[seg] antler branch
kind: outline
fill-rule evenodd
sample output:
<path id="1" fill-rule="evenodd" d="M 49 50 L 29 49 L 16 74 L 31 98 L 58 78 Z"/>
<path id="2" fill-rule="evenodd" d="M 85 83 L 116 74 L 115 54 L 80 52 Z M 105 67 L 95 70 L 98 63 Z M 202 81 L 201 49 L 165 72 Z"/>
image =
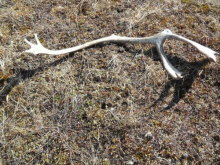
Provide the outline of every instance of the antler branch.
<path id="1" fill-rule="evenodd" d="M 35 38 L 38 44 L 34 44 L 25 39 L 25 40 L 31 47 L 30 49 L 25 51 L 25 52 L 36 55 L 39 54 L 59 55 L 77 51 L 103 42 L 114 42 L 133 43 L 147 43 L 155 45 L 159 53 L 161 59 L 163 63 L 164 67 L 171 76 L 176 79 L 179 79 L 183 77 L 182 73 L 177 70 L 169 61 L 165 53 L 163 48 L 163 44 L 165 40 L 171 38 L 185 42 L 190 44 L 197 48 L 200 52 L 204 54 L 213 61 L 217 62 L 216 61 L 216 57 L 215 54 L 219 54 L 211 49 L 210 49 L 195 42 L 178 35 L 172 33 L 169 29 L 165 29 L 164 31 L 153 36 L 149 37 L 138 38 L 134 37 L 125 37 L 114 35 L 113 35 L 88 42 L 84 44 L 70 48 L 59 50 L 50 50 L 44 47 L 43 46 L 40 42 L 37 36 L 37 34 L 35 34 Z"/>

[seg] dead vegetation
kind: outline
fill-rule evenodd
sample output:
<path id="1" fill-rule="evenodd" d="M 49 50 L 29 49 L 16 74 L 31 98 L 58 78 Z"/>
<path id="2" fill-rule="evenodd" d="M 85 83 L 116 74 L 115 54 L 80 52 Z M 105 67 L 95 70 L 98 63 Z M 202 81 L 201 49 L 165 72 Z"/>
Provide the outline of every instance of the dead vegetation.
<path id="1" fill-rule="evenodd" d="M 100 1 L 76 0 L 63 1 L 53 0 L 49 1 L 43 0 L 34 1 L 14 0 L 2 0 L 0 6 L 0 62 L 1 66 L 0 75 L 1 88 L 0 127 L 0 163 L 7 164 L 156 164 L 220 164 L 220 127 L 219 62 L 211 63 L 191 46 L 175 41 L 166 42 L 166 53 L 171 61 L 179 70 L 187 71 L 185 79 L 179 80 L 172 80 L 164 70 L 156 51 L 151 45 L 139 44 L 101 44 L 72 54 L 55 57 L 45 55 L 31 56 L 23 52 L 30 47 L 22 40 L 26 38 L 33 40 L 33 33 L 37 33 L 45 47 L 52 49 L 60 49 L 70 47 L 113 34 L 128 36 L 150 36 L 167 28 L 176 33 L 198 42 L 219 52 L 220 38 L 220 13 L 218 1 L 178 0 L 180 1 L 164 0 L 137 1 L 113 0 Z"/>

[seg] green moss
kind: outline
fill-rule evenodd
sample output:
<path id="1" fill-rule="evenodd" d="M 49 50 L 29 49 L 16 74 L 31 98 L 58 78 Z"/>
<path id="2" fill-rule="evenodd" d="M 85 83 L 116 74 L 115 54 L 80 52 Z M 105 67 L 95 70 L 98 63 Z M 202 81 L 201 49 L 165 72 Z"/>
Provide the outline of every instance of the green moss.
<path id="1" fill-rule="evenodd" d="M 191 3 L 193 1 L 191 0 L 181 0 L 182 3 Z"/>

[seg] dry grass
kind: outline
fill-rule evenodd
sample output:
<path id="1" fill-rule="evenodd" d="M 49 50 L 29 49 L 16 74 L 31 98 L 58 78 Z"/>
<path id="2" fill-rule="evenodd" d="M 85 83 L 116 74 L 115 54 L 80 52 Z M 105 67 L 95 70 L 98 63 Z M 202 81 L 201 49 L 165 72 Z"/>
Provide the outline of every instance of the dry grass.
<path id="1" fill-rule="evenodd" d="M 24 50 L 29 48 L 23 40 L 27 38 L 33 41 L 33 34 L 37 33 L 43 45 L 51 49 L 60 49 L 70 47 L 113 34 L 128 36 L 149 36 L 168 28 L 177 33 L 211 48 L 219 52 L 220 38 L 220 21 L 219 1 L 185 0 L 178 1 L 164 0 L 135 1 L 115 0 L 98 1 L 78 0 L 61 1 L 55 0 L 48 1 L 44 0 L 33 1 L 15 0 L 2 0 L 0 6 L 0 60 L 1 65 L 0 76 L 1 87 L 0 128 L 0 164 L 44 164 L 195 164 L 220 164 L 220 105 L 220 94 L 219 62 L 211 63 L 191 46 L 175 41 L 166 41 L 166 53 L 173 64 L 182 71 L 187 71 L 187 76 L 182 80 L 172 80 L 164 70 L 156 51 L 151 45 L 137 44 L 117 44 L 111 43 L 101 44 L 69 55 L 56 57 L 45 55 L 40 55 L 36 57 L 25 54 Z"/>

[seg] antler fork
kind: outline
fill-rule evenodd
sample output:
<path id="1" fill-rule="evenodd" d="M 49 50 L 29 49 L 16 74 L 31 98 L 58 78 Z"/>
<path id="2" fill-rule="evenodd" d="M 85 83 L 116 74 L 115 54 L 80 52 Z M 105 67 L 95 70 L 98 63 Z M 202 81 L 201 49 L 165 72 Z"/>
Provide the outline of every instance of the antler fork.
<path id="1" fill-rule="evenodd" d="M 44 47 L 43 46 L 40 42 L 37 36 L 37 34 L 35 34 L 35 39 L 36 37 L 37 44 L 34 44 L 25 39 L 25 40 L 31 47 L 30 49 L 25 51 L 25 52 L 36 55 L 39 54 L 59 55 L 77 51 L 91 46 L 99 43 L 106 42 L 114 42 L 133 43 L 147 43 L 155 45 L 159 53 L 161 59 L 163 63 L 164 67 L 171 76 L 175 79 L 179 79 L 183 77 L 182 72 L 178 71 L 169 61 L 166 55 L 165 54 L 163 47 L 163 43 L 164 43 L 166 39 L 174 39 L 182 41 L 190 44 L 195 47 L 202 53 L 208 57 L 210 59 L 215 62 L 216 62 L 216 58 L 215 54 L 219 54 L 211 49 L 201 45 L 193 41 L 176 34 L 172 33 L 169 29 L 165 29 L 164 31 L 153 36 L 140 38 L 132 37 L 125 37 L 114 35 L 114 34 L 110 36 L 91 41 L 81 45 L 70 48 L 59 50 L 50 50 Z"/>

